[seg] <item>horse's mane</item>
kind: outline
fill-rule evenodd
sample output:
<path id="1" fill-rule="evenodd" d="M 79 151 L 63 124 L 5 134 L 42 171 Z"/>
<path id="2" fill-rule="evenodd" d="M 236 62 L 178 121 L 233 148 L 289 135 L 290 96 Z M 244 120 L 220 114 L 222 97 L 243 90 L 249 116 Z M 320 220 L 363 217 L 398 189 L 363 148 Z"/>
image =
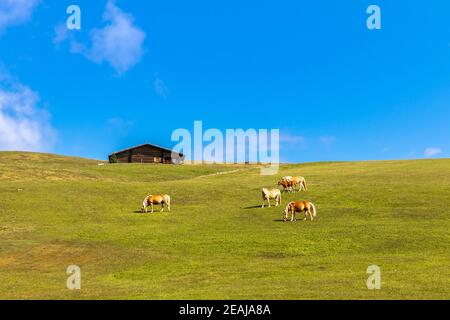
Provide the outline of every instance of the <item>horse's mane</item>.
<path id="1" fill-rule="evenodd" d="M 294 201 L 292 201 L 288 203 L 286 207 L 286 209 L 291 208 L 291 207 L 294 203 Z"/>

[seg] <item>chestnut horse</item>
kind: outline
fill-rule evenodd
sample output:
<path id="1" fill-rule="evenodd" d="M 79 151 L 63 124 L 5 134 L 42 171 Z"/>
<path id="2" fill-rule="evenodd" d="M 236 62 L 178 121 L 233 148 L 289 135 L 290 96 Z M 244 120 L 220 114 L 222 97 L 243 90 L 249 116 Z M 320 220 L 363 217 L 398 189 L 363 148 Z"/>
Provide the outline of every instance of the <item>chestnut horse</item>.
<path id="1" fill-rule="evenodd" d="M 153 205 L 156 204 L 161 204 L 162 207 L 160 211 L 161 213 L 164 209 L 164 205 L 166 205 L 168 209 L 169 212 L 170 210 L 170 196 L 166 194 L 162 194 L 160 195 L 149 195 L 144 199 L 142 208 L 141 209 L 142 214 L 143 212 L 147 213 L 148 211 L 146 207 L 151 206 L 151 213 L 153 213 Z"/>
<path id="2" fill-rule="evenodd" d="M 265 202 L 266 200 L 267 202 L 269 207 L 271 207 L 270 200 L 271 199 L 275 199 L 275 206 L 278 206 L 281 202 L 281 193 L 279 189 L 270 189 L 263 188 L 262 191 L 262 200 L 263 200 L 261 208 L 264 208 Z"/>
<path id="3" fill-rule="evenodd" d="M 283 192 L 294 192 L 295 183 L 291 180 L 287 180 L 281 179 L 283 180 L 278 181 L 278 186 L 282 186 L 283 188 Z"/>
<path id="4" fill-rule="evenodd" d="M 294 177 L 284 177 L 278 182 L 278 186 L 283 186 L 283 192 L 290 191 L 288 192 L 293 192 L 300 191 L 303 189 L 305 192 L 307 189 L 306 182 L 305 178 L 298 176 Z M 296 186 L 300 186 L 298 190 L 295 189 Z"/>
<path id="5" fill-rule="evenodd" d="M 308 213 L 312 222 L 314 216 L 315 218 L 317 214 L 317 213 L 316 209 L 313 203 L 312 203 L 308 201 L 295 201 L 297 202 L 292 202 L 288 203 L 283 213 L 283 220 L 287 222 L 289 213 L 291 213 L 291 222 L 296 220 L 296 212 L 301 212 L 305 214 L 304 220 L 308 219 L 307 218 Z"/>

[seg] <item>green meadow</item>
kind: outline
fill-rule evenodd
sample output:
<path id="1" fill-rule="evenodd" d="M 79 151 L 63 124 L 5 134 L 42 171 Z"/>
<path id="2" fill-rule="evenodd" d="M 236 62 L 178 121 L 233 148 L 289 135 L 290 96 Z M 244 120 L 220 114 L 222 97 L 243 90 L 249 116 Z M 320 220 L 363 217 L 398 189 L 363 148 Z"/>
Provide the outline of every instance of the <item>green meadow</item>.
<path id="1" fill-rule="evenodd" d="M 403 161 L 314 163 L 282 165 L 277 176 L 261 176 L 259 167 L 248 165 L 193 165 L 109 164 L 94 160 L 33 153 L 1 152 L 0 160 L 0 298 L 5 299 L 450 299 L 450 159 Z M 277 179 L 285 175 L 301 175 L 307 179 L 309 191 L 283 195 L 281 207 L 261 208 L 261 187 L 276 187 Z M 314 221 L 282 222 L 282 211 L 287 202 L 292 200 L 309 200 L 316 204 L 318 215 Z M 167 193 L 172 197 L 172 212 L 142 214 L 138 211 L 145 195 Z M 68 290 L 66 268 L 73 264 L 81 267 L 81 290 Z M 381 290 L 368 290 L 366 270 L 371 264 L 381 267 Z"/>

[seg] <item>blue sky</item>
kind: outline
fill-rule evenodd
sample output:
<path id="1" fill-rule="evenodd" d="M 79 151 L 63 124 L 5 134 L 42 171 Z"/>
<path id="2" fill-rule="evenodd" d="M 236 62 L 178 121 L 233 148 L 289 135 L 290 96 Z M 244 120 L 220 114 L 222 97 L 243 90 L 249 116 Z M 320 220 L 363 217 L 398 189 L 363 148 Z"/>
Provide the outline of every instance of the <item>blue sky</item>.
<path id="1" fill-rule="evenodd" d="M 112 151 L 146 142 L 172 147 L 171 132 L 178 128 L 192 129 L 194 120 L 202 120 L 204 128 L 255 128 L 280 129 L 281 139 L 280 160 L 296 162 L 333 160 L 400 159 L 450 156 L 450 1 L 432 1 L 356 1 L 216 1 L 0 0 L 0 150 L 32 150 L 103 159 Z M 73 3 L 81 8 L 81 30 L 66 30 L 66 8 Z M 370 30 L 366 27 L 367 7 L 375 3 L 381 8 L 382 30 Z"/>

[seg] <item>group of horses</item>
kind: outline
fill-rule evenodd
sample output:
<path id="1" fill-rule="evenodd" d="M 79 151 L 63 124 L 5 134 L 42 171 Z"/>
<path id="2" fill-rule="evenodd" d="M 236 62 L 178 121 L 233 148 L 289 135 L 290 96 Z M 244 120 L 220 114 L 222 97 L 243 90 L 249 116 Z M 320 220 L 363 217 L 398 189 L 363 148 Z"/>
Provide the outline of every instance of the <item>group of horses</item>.
<path id="1" fill-rule="evenodd" d="M 296 213 L 304 213 L 304 220 L 306 220 L 309 214 L 311 222 L 317 215 L 317 211 L 313 203 L 306 201 L 292 201 L 287 204 L 283 213 L 283 220 L 286 221 L 288 220 L 289 214 L 291 214 L 291 222 L 296 221 Z M 278 186 L 283 186 L 283 192 L 298 192 L 302 190 L 306 191 L 307 189 L 306 181 L 303 177 L 299 177 L 285 176 L 278 182 Z M 270 200 L 273 199 L 275 200 L 275 206 L 279 206 L 281 203 L 281 197 L 282 191 L 276 188 L 270 189 L 262 188 L 262 200 L 263 200 L 261 208 L 264 208 L 266 201 L 269 207 L 271 206 Z"/>
<path id="2" fill-rule="evenodd" d="M 275 206 L 279 206 L 281 203 L 281 196 L 282 192 L 289 192 L 287 193 L 299 192 L 302 190 L 306 191 L 307 189 L 306 180 L 302 177 L 297 177 L 287 176 L 278 181 L 278 186 L 282 186 L 283 190 L 275 188 L 272 189 L 262 188 L 262 198 L 263 202 L 261 208 L 264 208 L 266 201 L 269 207 L 271 207 L 270 200 L 275 199 Z M 292 201 L 287 204 L 283 213 L 283 220 L 287 222 L 289 214 L 291 214 L 291 222 L 296 221 L 296 213 L 304 213 L 304 220 L 306 220 L 309 214 L 311 222 L 317 214 L 314 204 L 308 201 Z M 144 200 L 141 209 L 142 213 L 147 213 L 150 206 L 152 214 L 154 211 L 154 205 L 161 205 L 161 209 L 160 212 L 164 211 L 165 205 L 170 212 L 170 205 L 171 199 L 169 195 L 165 194 L 159 195 L 148 195 Z"/>

